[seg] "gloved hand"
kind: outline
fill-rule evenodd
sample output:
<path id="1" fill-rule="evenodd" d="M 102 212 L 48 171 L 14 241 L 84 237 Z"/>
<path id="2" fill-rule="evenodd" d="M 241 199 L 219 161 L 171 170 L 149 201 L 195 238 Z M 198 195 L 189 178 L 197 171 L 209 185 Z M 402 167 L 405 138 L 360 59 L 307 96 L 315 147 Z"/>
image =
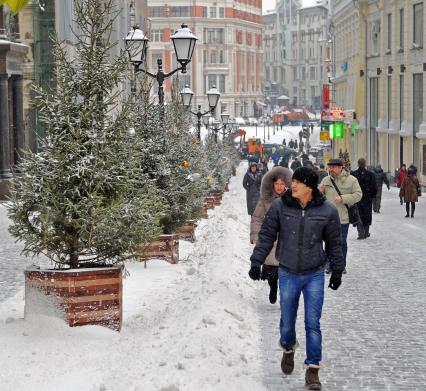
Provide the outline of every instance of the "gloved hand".
<path id="1" fill-rule="evenodd" d="M 342 282 L 341 276 L 337 275 L 334 273 L 333 272 L 330 278 L 328 287 L 334 290 L 337 290 L 341 284 Z"/>
<path id="2" fill-rule="evenodd" d="M 249 277 L 253 280 L 260 280 L 261 270 L 262 269 L 258 266 L 252 265 L 249 271 Z"/>

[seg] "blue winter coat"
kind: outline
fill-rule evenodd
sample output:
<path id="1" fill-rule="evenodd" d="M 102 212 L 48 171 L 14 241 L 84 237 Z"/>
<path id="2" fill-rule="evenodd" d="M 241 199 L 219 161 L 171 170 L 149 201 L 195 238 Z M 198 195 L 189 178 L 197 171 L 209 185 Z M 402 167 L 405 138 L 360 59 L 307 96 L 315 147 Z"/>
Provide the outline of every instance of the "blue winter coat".
<path id="1" fill-rule="evenodd" d="M 275 256 L 282 268 L 293 274 L 307 274 L 318 270 L 325 265 L 328 256 L 330 260 L 332 271 L 341 274 L 345 268 L 345 263 L 342 251 L 341 226 L 337 209 L 320 193 L 315 193 L 313 198 L 303 209 L 297 199 L 293 198 L 290 189 L 283 196 L 274 201 L 265 218 L 258 236 L 257 242 L 250 260 L 253 265 L 260 266 L 265 260 L 278 236 L 278 243 Z M 325 251 L 323 244 L 325 242 Z"/>

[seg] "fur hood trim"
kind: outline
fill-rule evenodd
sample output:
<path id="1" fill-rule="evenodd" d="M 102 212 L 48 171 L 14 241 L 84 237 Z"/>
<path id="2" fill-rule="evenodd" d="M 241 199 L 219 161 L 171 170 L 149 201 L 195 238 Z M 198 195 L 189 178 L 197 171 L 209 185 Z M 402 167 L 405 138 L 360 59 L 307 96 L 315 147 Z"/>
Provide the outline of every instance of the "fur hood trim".
<path id="1" fill-rule="evenodd" d="M 273 184 L 275 179 L 279 177 L 283 178 L 288 188 L 290 188 L 292 179 L 292 172 L 287 168 L 279 166 L 275 166 L 263 177 L 261 185 L 261 197 L 263 200 L 271 202 L 280 196 L 274 191 Z"/>

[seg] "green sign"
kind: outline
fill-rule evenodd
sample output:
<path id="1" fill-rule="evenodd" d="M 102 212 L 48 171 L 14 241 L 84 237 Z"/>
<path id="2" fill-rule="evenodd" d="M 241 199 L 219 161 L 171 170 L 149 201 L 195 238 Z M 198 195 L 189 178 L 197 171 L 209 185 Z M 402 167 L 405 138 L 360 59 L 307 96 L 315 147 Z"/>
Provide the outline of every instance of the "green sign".
<path id="1" fill-rule="evenodd" d="M 352 135 L 355 135 L 359 128 L 359 124 L 357 123 L 352 123 L 351 126 L 351 131 Z"/>
<path id="2" fill-rule="evenodd" d="M 320 123 L 321 128 L 328 127 L 329 127 L 329 126 L 334 124 L 334 121 L 325 120 L 321 120 L 321 125 Z"/>
<path id="3" fill-rule="evenodd" d="M 344 122 L 340 121 L 339 122 L 335 122 L 333 125 L 333 138 L 336 139 L 343 139 L 344 137 Z"/>

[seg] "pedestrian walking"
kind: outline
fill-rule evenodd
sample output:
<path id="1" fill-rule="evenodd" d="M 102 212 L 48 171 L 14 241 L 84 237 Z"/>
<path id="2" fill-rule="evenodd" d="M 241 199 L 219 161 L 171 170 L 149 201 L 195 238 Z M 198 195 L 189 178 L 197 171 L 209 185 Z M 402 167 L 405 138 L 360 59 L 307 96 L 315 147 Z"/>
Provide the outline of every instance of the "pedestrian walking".
<path id="1" fill-rule="evenodd" d="M 372 171 L 375 176 L 376 184 L 377 188 L 377 192 L 374 198 L 373 199 L 373 211 L 376 213 L 380 213 L 381 203 L 382 194 L 382 190 L 383 184 L 386 184 L 388 190 L 390 190 L 390 184 L 388 178 L 386 174 L 383 170 L 380 164 L 379 164 L 374 167 Z"/>
<path id="2" fill-rule="evenodd" d="M 286 146 L 286 140 L 284 137 L 282 142 L 283 146 Z"/>
<path id="3" fill-rule="evenodd" d="M 319 170 L 317 171 L 316 172 L 318 176 L 319 180 L 319 184 L 328 174 L 328 173 L 325 169 L 324 163 L 323 165 L 322 162 L 319 166 Z"/>
<path id="4" fill-rule="evenodd" d="M 297 168 L 302 167 L 302 166 L 301 162 L 297 159 L 299 158 L 295 158 L 293 162 L 291 163 L 290 167 L 294 172 Z"/>
<path id="5" fill-rule="evenodd" d="M 257 162 L 251 162 L 247 171 L 243 179 L 243 186 L 246 191 L 247 210 L 250 217 L 254 211 L 260 196 L 260 190 L 262 178 L 262 173 L 259 171 Z"/>
<path id="6" fill-rule="evenodd" d="M 402 183 L 407 176 L 408 174 L 406 167 L 406 164 L 402 164 L 396 175 L 395 182 L 398 188 L 400 188 Z M 400 194 L 400 205 L 403 205 L 404 201 L 402 196 Z"/>
<path id="7" fill-rule="evenodd" d="M 331 159 L 328 163 L 329 171 L 329 175 L 324 178 L 319 186 L 319 190 L 324 192 L 326 199 L 333 203 L 336 207 L 338 211 L 340 222 L 342 241 L 342 250 L 345 263 L 346 265 L 347 247 L 347 239 L 349 227 L 349 217 L 347 208 L 352 206 L 361 200 L 362 196 L 362 192 L 357 179 L 344 169 L 344 163 L 342 159 Z M 331 270 L 327 265 L 326 272 L 330 274 Z M 336 187 L 340 190 L 341 196 L 337 193 Z"/>
<path id="8" fill-rule="evenodd" d="M 328 255 L 331 261 L 332 274 L 328 286 L 334 290 L 338 289 L 342 281 L 341 277 L 345 266 L 342 250 L 340 225 L 338 211 L 318 190 L 318 177 L 310 168 L 302 167 L 295 170 L 292 179 L 291 190 L 286 191 L 283 196 L 273 202 L 266 215 L 258 236 L 257 242 L 252 254 L 249 275 L 253 280 L 259 280 L 261 276 L 261 266 L 265 261 L 278 237 L 276 257 L 279 263 L 279 280 L 281 316 L 280 321 L 280 345 L 283 350 L 281 368 L 284 374 L 291 374 L 294 368 L 295 351 L 298 345 L 295 327 L 300 295 L 303 294 L 304 300 L 306 343 L 306 357 L 304 362 L 307 367 L 305 375 L 305 386 L 311 390 L 320 390 L 319 370 L 322 357 L 322 336 L 320 326 L 320 321 L 324 299 L 324 266 Z"/>
<path id="9" fill-rule="evenodd" d="M 377 193 L 376 179 L 374 174 L 366 169 L 366 161 L 363 157 L 358 160 L 358 169 L 352 172 L 352 175 L 357 178 L 363 194 L 358 206 L 361 222 L 357 225 L 358 235 L 358 239 L 365 239 L 371 236 L 369 230 L 372 223 L 372 215 L 373 199 Z"/>
<path id="10" fill-rule="evenodd" d="M 291 139 L 288 145 L 292 150 L 294 147 L 294 143 L 293 139 Z"/>
<path id="11" fill-rule="evenodd" d="M 416 175 L 416 171 L 410 167 L 407 172 L 407 176 L 404 180 L 401 185 L 399 194 L 404 200 L 406 207 L 406 213 L 405 217 L 407 218 L 411 216 L 413 219 L 415 210 L 415 203 L 418 202 L 418 196 L 421 196 L 421 187 L 418 179 Z M 410 212 L 410 203 L 411 205 L 411 215 Z"/>
<path id="12" fill-rule="evenodd" d="M 272 204 L 274 200 L 281 196 L 291 185 L 292 173 L 288 168 L 278 166 L 273 168 L 263 177 L 261 187 L 260 198 L 251 219 L 250 234 L 250 241 L 252 244 L 256 244 L 259 232 L 265 216 Z M 276 249 L 276 242 L 275 242 L 271 251 L 266 258 L 265 262 L 262 267 L 261 280 L 267 280 L 270 288 L 269 300 L 271 304 L 275 303 L 277 298 L 278 276 L 278 269 L 279 263 L 275 257 Z"/>

